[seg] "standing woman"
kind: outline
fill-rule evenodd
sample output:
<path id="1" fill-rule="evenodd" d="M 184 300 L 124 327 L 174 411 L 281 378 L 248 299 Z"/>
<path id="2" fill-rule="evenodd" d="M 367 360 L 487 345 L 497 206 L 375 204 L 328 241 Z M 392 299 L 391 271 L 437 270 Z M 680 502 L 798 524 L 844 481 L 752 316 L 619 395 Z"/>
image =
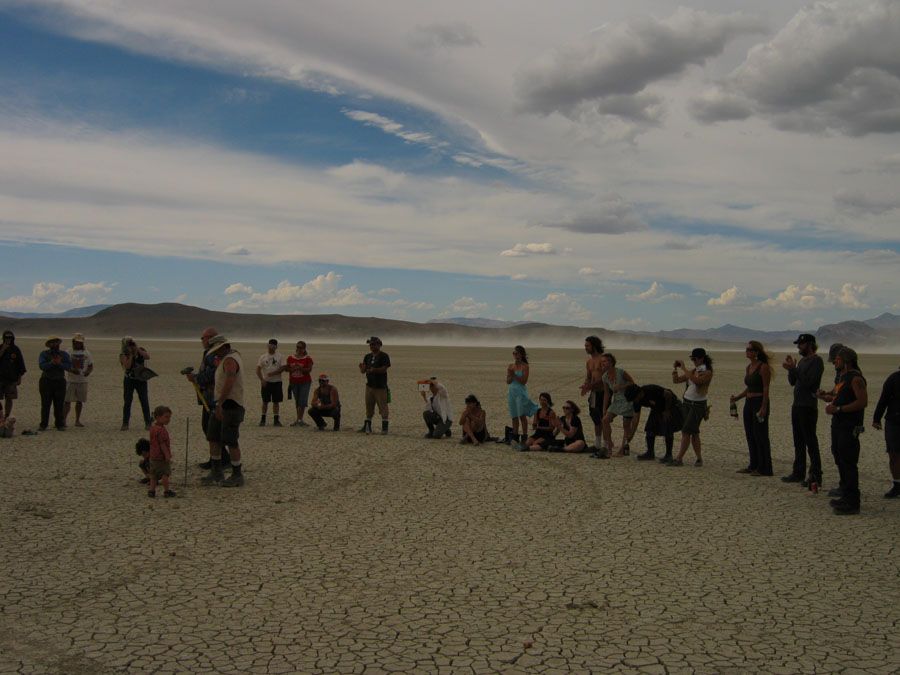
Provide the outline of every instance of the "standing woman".
<path id="1" fill-rule="evenodd" d="M 626 454 L 626 442 L 631 425 L 631 419 L 634 415 L 634 407 L 632 403 L 626 400 L 624 392 L 628 385 L 634 384 L 634 380 L 624 369 L 616 367 L 616 357 L 610 353 L 606 353 L 600 359 L 603 370 L 602 381 L 604 385 L 604 414 L 602 419 L 604 440 L 608 449 L 613 449 L 611 423 L 617 415 L 623 416 L 623 432 L 622 445 L 612 457 L 620 457 Z"/>
<path id="2" fill-rule="evenodd" d="M 563 452 L 581 452 L 585 450 L 586 444 L 581 422 L 579 417 L 580 411 L 579 407 L 572 400 L 567 400 L 562 408 L 564 414 L 559 420 L 560 431 L 564 438 Z"/>
<path id="3" fill-rule="evenodd" d="M 673 363 L 672 380 L 674 384 L 685 382 L 687 386 L 683 398 L 684 421 L 681 431 L 681 444 L 677 457 L 668 465 L 673 466 L 682 466 L 682 461 L 689 445 L 693 447 L 696 457 L 695 466 L 703 466 L 700 433 L 700 425 L 706 418 L 708 389 L 713 375 L 712 360 L 703 348 L 694 348 L 689 357 L 695 367 L 688 371 L 683 361 L 678 360 Z"/>
<path id="4" fill-rule="evenodd" d="M 121 340 L 120 363 L 124 371 L 124 398 L 122 431 L 128 431 L 134 392 L 138 394 L 146 429 L 150 430 L 151 420 L 147 380 L 136 376 L 146 361 L 150 359 L 149 353 L 142 347 L 138 346 L 131 336 L 126 336 Z"/>
<path id="5" fill-rule="evenodd" d="M 745 349 L 749 363 L 746 368 L 745 382 L 746 388 L 742 393 L 730 397 L 731 402 L 746 398 L 743 413 L 743 423 L 749 451 L 749 465 L 737 472 L 760 476 L 772 476 L 773 472 L 768 428 L 769 412 L 769 386 L 774 373 L 769 364 L 770 358 L 759 341 L 750 341 Z"/>
<path id="6" fill-rule="evenodd" d="M 529 366 L 526 352 L 524 347 L 517 345 L 514 349 L 513 354 L 515 361 L 507 367 L 506 381 L 508 385 L 508 406 L 512 423 L 512 433 L 510 445 L 517 449 L 524 448 L 524 442 L 528 435 L 528 417 L 536 412 L 539 406 L 529 398 L 526 387 L 529 375 Z M 520 423 L 522 432 L 519 436 Z"/>

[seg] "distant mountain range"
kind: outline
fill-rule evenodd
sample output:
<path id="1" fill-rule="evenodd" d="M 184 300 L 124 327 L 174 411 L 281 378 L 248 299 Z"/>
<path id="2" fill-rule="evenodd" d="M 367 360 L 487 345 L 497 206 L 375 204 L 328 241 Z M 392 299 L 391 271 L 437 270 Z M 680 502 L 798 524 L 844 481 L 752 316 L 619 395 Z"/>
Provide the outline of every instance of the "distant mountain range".
<path id="1" fill-rule="evenodd" d="M 0 311 L 0 317 L 27 318 L 52 318 L 83 317 L 92 316 L 98 312 L 111 306 L 106 304 L 95 305 L 71 309 L 60 313 L 30 313 L 18 312 Z"/>
<path id="2" fill-rule="evenodd" d="M 20 337 L 42 337 L 52 334 L 68 335 L 79 331 L 90 337 L 121 337 L 127 334 L 143 339 L 196 339 L 207 326 L 215 326 L 221 334 L 242 342 L 275 337 L 288 342 L 300 338 L 312 342 L 364 342 L 368 336 L 377 335 L 388 344 L 510 345 L 515 344 L 549 347 L 580 346 L 587 335 L 596 334 L 611 348 L 679 348 L 697 346 L 731 348 L 750 339 L 756 339 L 767 345 L 790 346 L 799 331 L 761 331 L 728 324 L 711 329 L 683 329 L 657 332 L 613 331 L 598 327 L 560 326 L 534 322 L 507 322 L 488 319 L 454 318 L 420 323 L 372 317 L 352 317 L 336 314 L 297 315 L 243 314 L 214 311 L 175 303 L 147 304 L 125 303 L 117 305 L 86 307 L 51 316 L 7 316 L 2 328 L 10 327 Z M 863 351 L 900 352 L 900 316 L 885 313 L 868 321 L 849 321 L 824 325 L 813 331 L 822 347 L 840 341 Z"/>

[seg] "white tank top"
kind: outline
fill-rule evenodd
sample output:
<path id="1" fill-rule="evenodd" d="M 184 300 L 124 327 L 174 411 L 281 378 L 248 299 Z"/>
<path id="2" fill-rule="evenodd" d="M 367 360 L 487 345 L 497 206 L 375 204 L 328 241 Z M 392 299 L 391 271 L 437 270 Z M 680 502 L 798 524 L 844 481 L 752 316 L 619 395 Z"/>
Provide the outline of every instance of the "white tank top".
<path id="1" fill-rule="evenodd" d="M 228 399 L 235 402 L 243 407 L 243 364 L 239 352 L 233 350 L 221 360 L 216 370 L 215 377 L 215 387 L 216 401 L 221 400 L 221 393 L 224 387 L 226 376 L 223 366 L 224 362 L 228 359 L 232 359 L 236 362 L 238 367 Z"/>

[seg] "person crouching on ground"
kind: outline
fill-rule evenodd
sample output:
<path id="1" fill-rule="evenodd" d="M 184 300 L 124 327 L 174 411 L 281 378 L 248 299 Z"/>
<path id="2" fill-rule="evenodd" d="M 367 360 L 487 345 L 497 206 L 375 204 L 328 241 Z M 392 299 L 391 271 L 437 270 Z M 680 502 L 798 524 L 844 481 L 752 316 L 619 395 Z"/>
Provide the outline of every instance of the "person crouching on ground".
<path id="1" fill-rule="evenodd" d="M 150 430 L 149 471 L 149 487 L 148 494 L 149 498 L 155 498 L 157 482 L 161 481 L 164 488 L 164 496 L 168 498 L 175 497 L 176 493 L 170 489 L 169 480 L 171 473 L 172 456 L 170 439 L 166 426 L 170 423 L 172 415 L 171 409 L 165 406 L 157 406 L 153 412 L 154 422 Z"/>
<path id="2" fill-rule="evenodd" d="M 626 399 L 634 404 L 635 408 L 644 407 L 649 408 L 650 412 L 645 425 L 646 443 L 647 451 L 635 458 L 639 460 L 655 460 L 655 438 L 662 435 L 665 441 L 666 453 L 660 461 L 666 463 L 673 459 L 674 435 L 675 430 L 683 428 L 682 408 L 677 396 L 670 390 L 654 384 L 639 386 L 634 384 L 628 386 L 624 392 Z"/>
<path id="3" fill-rule="evenodd" d="M 445 436 L 451 436 L 452 415 L 449 394 L 445 386 L 439 382 L 436 377 L 431 377 L 428 386 L 430 394 L 424 391 L 420 392 L 425 403 L 425 408 L 423 412 L 423 418 L 429 431 L 425 434 L 426 438 L 440 439 Z"/>
<path id="4" fill-rule="evenodd" d="M 309 413 L 310 418 L 314 421 L 317 431 L 324 431 L 327 427 L 324 418 L 330 417 L 334 419 L 334 432 L 340 431 L 341 413 L 341 406 L 338 389 L 331 384 L 328 375 L 323 373 L 318 376 L 318 387 L 314 390 L 313 397 Z"/>
<path id="5" fill-rule="evenodd" d="M 471 394 L 466 397 L 465 402 L 466 406 L 459 421 L 463 436 L 460 442 L 461 444 L 470 443 L 475 446 L 479 445 L 487 439 L 486 419 L 486 414 L 475 394 Z"/>

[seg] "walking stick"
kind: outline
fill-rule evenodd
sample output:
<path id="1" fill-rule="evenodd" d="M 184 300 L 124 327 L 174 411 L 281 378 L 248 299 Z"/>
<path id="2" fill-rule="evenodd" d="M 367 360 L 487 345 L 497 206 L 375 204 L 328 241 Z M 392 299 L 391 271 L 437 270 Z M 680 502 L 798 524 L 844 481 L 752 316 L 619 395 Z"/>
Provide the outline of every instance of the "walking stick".
<path id="1" fill-rule="evenodd" d="M 190 419 L 188 417 L 186 421 L 185 451 L 184 449 L 185 458 L 184 489 L 187 485 L 188 473 L 188 458 L 189 436 Z"/>

